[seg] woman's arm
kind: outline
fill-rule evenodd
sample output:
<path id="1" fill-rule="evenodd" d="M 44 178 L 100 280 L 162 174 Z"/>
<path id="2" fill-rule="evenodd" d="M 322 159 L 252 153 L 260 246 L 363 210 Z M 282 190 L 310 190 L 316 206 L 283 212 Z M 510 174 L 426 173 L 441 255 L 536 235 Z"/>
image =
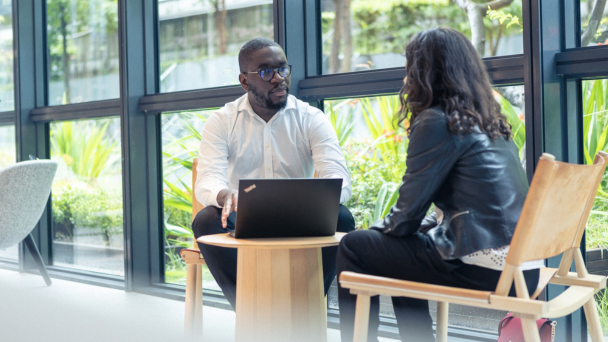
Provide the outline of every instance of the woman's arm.
<path id="1" fill-rule="evenodd" d="M 396 204 L 391 209 L 390 213 L 382 220 L 375 223 L 371 228 L 381 231 L 389 235 L 402 237 L 414 234 L 420 228 L 421 223 L 437 192 L 448 176 L 459 157 L 455 140 L 459 138 L 451 133 L 444 115 L 436 110 L 428 110 L 420 114 L 419 118 L 412 127 L 407 154 L 406 164 L 407 168 L 399 192 L 399 197 Z"/>

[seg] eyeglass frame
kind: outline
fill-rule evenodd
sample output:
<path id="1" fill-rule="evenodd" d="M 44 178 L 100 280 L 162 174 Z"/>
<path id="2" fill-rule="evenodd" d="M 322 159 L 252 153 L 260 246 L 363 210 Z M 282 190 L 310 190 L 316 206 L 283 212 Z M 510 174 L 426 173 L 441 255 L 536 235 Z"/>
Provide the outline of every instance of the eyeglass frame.
<path id="1" fill-rule="evenodd" d="M 274 77 L 274 76 L 278 74 L 281 78 L 285 79 L 291 75 L 291 71 L 292 65 L 286 64 L 288 65 L 283 65 L 279 67 L 275 68 L 269 68 L 271 67 L 263 68 L 259 71 L 247 72 L 242 72 L 243 74 L 254 73 L 258 74 L 263 81 L 270 82 Z M 262 71 L 266 70 L 268 69 L 272 70 L 272 74 L 270 78 L 268 80 L 264 80 L 262 76 Z M 287 71 L 289 71 L 288 75 L 284 76 L 284 77 L 279 74 L 278 69 L 282 68 L 284 67 L 288 67 Z"/>

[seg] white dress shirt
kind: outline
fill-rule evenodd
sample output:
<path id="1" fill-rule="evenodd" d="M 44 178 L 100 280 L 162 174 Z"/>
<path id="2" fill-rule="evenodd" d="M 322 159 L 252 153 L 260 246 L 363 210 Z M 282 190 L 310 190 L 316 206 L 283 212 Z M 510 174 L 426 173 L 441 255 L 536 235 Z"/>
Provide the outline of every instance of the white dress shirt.
<path id="1" fill-rule="evenodd" d="M 198 176 L 195 186 L 195 191 L 198 201 L 205 206 L 213 205 L 218 207 L 217 196 L 222 189 L 238 189 L 239 179 L 257 179 L 312 178 L 316 170 L 318 178 L 342 178 L 343 182 L 340 203 L 346 202 L 351 196 L 350 176 L 334 130 L 330 123 L 322 111 L 292 96 L 288 96 L 286 107 L 275 114 L 267 123 L 254 112 L 246 94 L 235 101 L 227 104 L 211 115 L 203 127 L 197 171 Z"/>

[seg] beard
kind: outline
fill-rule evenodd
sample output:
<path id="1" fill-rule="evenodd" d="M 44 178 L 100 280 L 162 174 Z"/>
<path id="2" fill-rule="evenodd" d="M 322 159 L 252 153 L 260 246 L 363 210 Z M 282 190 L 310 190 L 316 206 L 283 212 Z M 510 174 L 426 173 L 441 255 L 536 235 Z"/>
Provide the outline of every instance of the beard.
<path id="1" fill-rule="evenodd" d="M 277 88 L 274 89 L 265 94 L 260 91 L 256 88 L 250 85 L 250 92 L 258 103 L 266 108 L 270 109 L 281 110 L 286 107 L 288 97 L 286 96 L 285 99 L 278 102 L 274 102 L 271 97 L 271 92 L 277 89 Z M 289 87 L 285 86 L 278 87 L 285 90 L 287 95 L 289 94 Z"/>

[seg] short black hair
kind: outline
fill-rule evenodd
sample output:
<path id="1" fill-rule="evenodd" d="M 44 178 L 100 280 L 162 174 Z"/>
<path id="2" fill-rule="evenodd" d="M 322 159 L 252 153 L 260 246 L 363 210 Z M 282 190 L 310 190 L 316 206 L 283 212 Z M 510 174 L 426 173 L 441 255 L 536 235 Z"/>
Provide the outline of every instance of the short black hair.
<path id="1" fill-rule="evenodd" d="M 241 72 L 247 72 L 247 66 L 251 59 L 252 54 L 256 51 L 264 48 L 274 46 L 278 47 L 282 49 L 281 46 L 274 41 L 266 38 L 257 37 L 257 38 L 252 39 L 244 44 L 241 49 L 238 56 L 239 67 Z"/>

